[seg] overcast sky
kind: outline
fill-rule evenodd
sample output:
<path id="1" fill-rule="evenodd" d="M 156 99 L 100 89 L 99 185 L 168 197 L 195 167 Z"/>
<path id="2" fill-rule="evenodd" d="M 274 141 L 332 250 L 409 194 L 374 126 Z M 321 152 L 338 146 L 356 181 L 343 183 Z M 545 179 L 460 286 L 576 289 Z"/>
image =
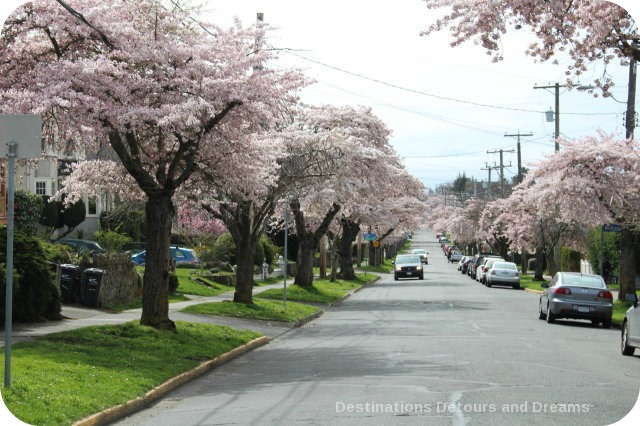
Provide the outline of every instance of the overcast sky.
<path id="1" fill-rule="evenodd" d="M 523 52 L 531 36 L 524 31 L 508 34 L 504 46 L 504 61 L 495 64 L 482 48 L 471 43 L 455 48 L 450 47 L 451 36 L 444 31 L 424 38 L 419 35 L 441 12 L 428 10 L 423 0 L 397 0 L 393 2 L 375 2 L 364 0 L 325 0 L 321 1 L 279 0 L 203 0 L 212 21 L 229 25 L 235 16 L 248 25 L 256 21 L 256 12 L 262 12 L 266 23 L 275 28 L 270 37 L 271 44 L 283 49 L 280 63 L 303 70 L 317 82 L 303 92 L 303 101 L 313 104 L 358 104 L 370 106 L 392 131 L 391 143 L 404 161 L 408 170 L 430 188 L 453 180 L 460 172 L 480 180 L 487 180 L 486 164 L 493 166 L 499 162 L 499 156 L 486 151 L 515 150 L 517 140 L 504 134 L 533 133 L 532 137 L 522 137 L 523 166 L 553 152 L 554 122 L 546 122 L 544 112 L 554 108 L 554 90 L 534 89 L 534 85 L 547 85 L 564 81 L 567 57 L 558 57 L 561 65 L 537 64 Z M 572 138 L 592 134 L 598 129 L 624 136 L 624 118 L 628 70 L 611 64 L 607 70 L 617 84 L 613 92 L 617 100 L 598 98 L 584 92 L 560 90 L 560 130 L 562 135 Z M 517 154 L 504 152 L 505 175 L 508 179 L 517 173 Z M 583 76 L 581 83 L 588 84 L 603 74 L 603 66 L 597 66 Z M 12 6 L 20 4 L 21 0 L 2 0 L 0 12 L 3 21 Z M 633 0 L 618 1 L 634 15 L 639 16 L 640 6 Z"/>

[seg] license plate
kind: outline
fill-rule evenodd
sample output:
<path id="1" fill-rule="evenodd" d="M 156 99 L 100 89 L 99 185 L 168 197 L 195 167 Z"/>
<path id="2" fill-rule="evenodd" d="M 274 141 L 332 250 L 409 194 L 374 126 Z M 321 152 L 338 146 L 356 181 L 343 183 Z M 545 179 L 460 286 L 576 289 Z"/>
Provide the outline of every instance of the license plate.
<path id="1" fill-rule="evenodd" d="M 412 272 L 406 272 L 406 275 L 412 275 Z"/>
<path id="2" fill-rule="evenodd" d="M 578 312 L 583 313 L 588 313 L 590 311 L 589 308 L 590 307 L 578 306 L 577 308 Z"/>

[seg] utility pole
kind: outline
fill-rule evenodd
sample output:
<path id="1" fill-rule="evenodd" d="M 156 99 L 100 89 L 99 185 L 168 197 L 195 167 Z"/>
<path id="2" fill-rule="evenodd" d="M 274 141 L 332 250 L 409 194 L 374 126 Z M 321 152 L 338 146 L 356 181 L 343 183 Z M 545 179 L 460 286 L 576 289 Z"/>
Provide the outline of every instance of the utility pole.
<path id="1" fill-rule="evenodd" d="M 534 86 L 534 89 L 549 89 L 553 88 L 555 91 L 555 114 L 554 112 L 555 130 L 554 134 L 555 142 L 555 152 L 559 151 L 559 144 L 558 139 L 560 135 L 559 108 L 559 95 L 560 95 L 559 91 L 560 87 L 566 87 L 565 85 L 561 85 L 558 83 L 553 84 L 555 85 L 549 86 Z"/>
<path id="2" fill-rule="evenodd" d="M 491 187 L 492 183 L 491 178 L 491 172 L 494 167 L 490 166 L 489 165 L 489 164 L 485 162 L 486 167 L 481 169 L 482 170 L 488 170 L 488 195 L 490 200 L 492 196 L 492 191 Z"/>
<path id="3" fill-rule="evenodd" d="M 503 136 L 508 137 L 517 137 L 517 164 L 518 170 L 517 179 L 517 183 L 521 182 L 523 178 L 522 173 L 521 148 L 521 145 L 520 138 L 524 136 L 533 136 L 532 132 L 525 134 L 521 134 L 518 130 L 518 134 L 506 134 Z"/>
<path id="4" fill-rule="evenodd" d="M 633 139 L 634 135 L 634 131 L 636 124 L 635 101 L 637 66 L 637 60 L 631 57 L 629 65 L 629 78 L 628 93 L 627 108 L 625 120 L 626 136 L 627 139 Z"/>
<path id="5" fill-rule="evenodd" d="M 500 172 L 500 184 L 501 196 L 504 197 L 504 173 L 503 154 L 504 152 L 511 153 L 515 152 L 512 148 L 512 150 L 505 151 L 507 150 L 499 149 L 501 150 L 493 151 L 487 151 L 487 154 L 498 153 L 500 154 L 500 164 L 498 168 L 499 168 Z M 508 166 L 505 167 L 510 167 L 511 165 L 511 161 Z"/>

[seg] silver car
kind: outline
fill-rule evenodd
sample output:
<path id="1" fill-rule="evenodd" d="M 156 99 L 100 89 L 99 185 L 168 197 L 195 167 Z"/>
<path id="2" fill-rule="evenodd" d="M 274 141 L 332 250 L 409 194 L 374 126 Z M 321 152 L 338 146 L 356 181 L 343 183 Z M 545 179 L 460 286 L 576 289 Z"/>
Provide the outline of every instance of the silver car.
<path id="1" fill-rule="evenodd" d="M 640 348 L 640 308 L 638 304 L 638 299 L 636 293 L 631 293 L 627 295 L 626 300 L 632 302 L 633 306 L 627 311 L 622 325 L 621 340 L 621 351 L 623 355 L 630 356 L 634 354 L 635 348 Z"/>
<path id="2" fill-rule="evenodd" d="M 601 322 L 604 328 L 610 328 L 612 323 L 613 301 L 613 295 L 607 288 L 605 283 L 601 276 L 571 272 L 557 272 L 550 284 L 541 284 L 545 289 L 539 300 L 539 319 L 546 319 L 548 323 L 554 323 L 556 319 L 563 318 L 590 320 L 595 325 Z"/>
<path id="3" fill-rule="evenodd" d="M 476 280 L 485 285 L 486 274 L 492 266 L 494 262 L 500 261 L 504 261 L 504 259 L 497 257 L 488 257 L 484 259 L 482 264 L 477 268 L 476 273 Z"/>
<path id="4" fill-rule="evenodd" d="M 430 254 L 424 249 L 413 249 L 411 252 L 411 254 L 415 254 L 419 255 L 422 261 L 422 263 L 427 264 L 428 264 L 428 259 L 427 255 Z"/>
<path id="5" fill-rule="evenodd" d="M 512 262 L 495 261 L 491 266 L 484 276 L 484 280 L 487 287 L 491 287 L 494 285 L 503 285 L 510 286 L 516 289 L 520 289 L 520 274 L 516 264 Z"/>

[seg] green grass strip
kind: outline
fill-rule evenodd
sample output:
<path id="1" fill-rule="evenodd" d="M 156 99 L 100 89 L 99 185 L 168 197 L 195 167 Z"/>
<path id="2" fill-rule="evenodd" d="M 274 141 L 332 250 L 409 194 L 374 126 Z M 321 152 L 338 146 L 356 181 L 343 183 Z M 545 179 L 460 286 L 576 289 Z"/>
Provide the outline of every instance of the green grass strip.
<path id="1" fill-rule="evenodd" d="M 136 321 L 120 325 L 86 327 L 77 330 L 47 335 L 32 342 L 17 343 L 12 349 L 12 379 L 10 389 L 2 388 L 2 396 L 6 405 L 15 416 L 27 423 L 37 425 L 68 425 L 87 416 L 138 397 L 176 375 L 192 369 L 202 362 L 217 357 L 262 335 L 252 331 L 240 331 L 224 326 L 177 322 L 177 332 L 162 331 L 139 325 Z"/>
<path id="2" fill-rule="evenodd" d="M 544 283 L 549 284 L 549 281 L 537 281 L 533 280 L 534 276 L 525 274 L 526 275 L 521 275 L 520 285 L 521 287 L 539 291 L 544 291 L 544 288 L 540 285 Z"/>
<path id="3" fill-rule="evenodd" d="M 229 301 L 204 303 L 187 307 L 182 310 L 182 312 L 243 318 L 289 322 L 296 322 L 310 315 L 317 313 L 320 310 L 316 307 L 288 301 L 285 307 L 282 301 L 273 301 L 254 298 L 254 304 L 246 304 Z"/>
<path id="4" fill-rule="evenodd" d="M 365 274 L 358 274 L 360 279 L 355 281 L 339 280 L 332 282 L 327 279 L 318 279 L 314 280 L 312 289 L 306 289 L 296 285 L 287 286 L 287 300 L 291 300 L 304 302 L 323 303 L 327 304 L 332 303 L 340 299 L 350 292 L 373 280 L 373 274 L 366 275 L 367 280 L 364 280 Z M 259 293 L 257 297 L 269 299 L 283 299 L 284 289 L 272 289 Z"/>

